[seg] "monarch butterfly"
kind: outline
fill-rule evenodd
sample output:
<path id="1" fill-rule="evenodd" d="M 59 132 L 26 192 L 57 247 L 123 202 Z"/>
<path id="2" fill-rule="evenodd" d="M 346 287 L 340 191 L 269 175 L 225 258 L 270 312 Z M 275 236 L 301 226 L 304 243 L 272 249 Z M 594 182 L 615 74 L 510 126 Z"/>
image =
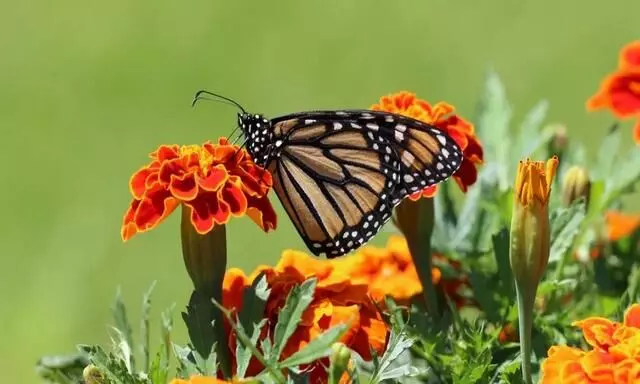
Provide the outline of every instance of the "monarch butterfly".
<path id="1" fill-rule="evenodd" d="M 457 171 L 462 161 L 462 152 L 454 140 L 438 128 L 414 119 L 393 113 L 364 110 L 316 111 L 294 113 L 270 119 L 260 114 L 248 114 L 241 105 L 231 99 L 206 91 L 200 91 L 195 95 L 194 104 L 204 93 L 232 103 L 240 109 L 237 123 L 246 141 L 247 149 L 255 163 L 268 170 L 273 175 L 273 188 L 291 220 L 307 246 L 316 256 L 325 255 L 330 258 L 338 257 L 356 249 L 371 239 L 391 217 L 392 209 L 410 194 L 446 180 Z"/>

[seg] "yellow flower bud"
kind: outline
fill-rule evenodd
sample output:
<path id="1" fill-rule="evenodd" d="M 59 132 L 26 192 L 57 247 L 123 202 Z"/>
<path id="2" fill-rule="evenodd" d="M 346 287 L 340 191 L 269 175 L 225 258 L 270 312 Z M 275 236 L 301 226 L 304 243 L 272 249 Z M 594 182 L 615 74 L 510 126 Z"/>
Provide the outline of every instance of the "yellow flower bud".
<path id="1" fill-rule="evenodd" d="M 577 199 L 584 196 L 586 206 L 588 206 L 590 192 L 591 190 L 591 183 L 588 172 L 584 168 L 577 166 L 573 166 L 567 170 L 563 179 L 562 190 L 562 202 L 565 207 L 569 206 Z"/>
<path id="2" fill-rule="evenodd" d="M 511 236 L 510 263 L 516 281 L 526 281 L 535 282 L 536 286 L 545 270 L 548 262 L 550 246 L 550 237 L 548 203 L 552 183 L 559 162 L 555 156 L 546 163 L 542 162 L 521 161 L 517 173 L 514 191 L 514 202 L 511 226 Z"/>
<path id="3" fill-rule="evenodd" d="M 83 373 L 83 379 L 86 384 L 102 384 L 105 382 L 101 372 L 96 366 L 90 364 L 84 368 Z"/>

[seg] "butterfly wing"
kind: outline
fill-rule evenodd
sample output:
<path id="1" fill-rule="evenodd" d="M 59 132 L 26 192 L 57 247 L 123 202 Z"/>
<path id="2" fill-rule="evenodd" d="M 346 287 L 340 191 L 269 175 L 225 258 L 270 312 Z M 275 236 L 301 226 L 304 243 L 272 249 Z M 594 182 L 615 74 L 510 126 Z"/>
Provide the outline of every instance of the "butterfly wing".
<path id="1" fill-rule="evenodd" d="M 309 249 L 316 255 L 325 254 L 331 258 L 350 252 L 370 240 L 390 218 L 392 208 L 411 192 L 446 179 L 457 169 L 461 160 L 460 150 L 450 138 L 434 128 L 393 114 L 369 111 L 321 111 L 294 114 L 271 120 L 277 156 L 267 165 L 274 178 L 274 188 L 283 206 Z M 449 161 L 439 160 L 445 158 L 442 148 L 450 153 Z M 401 141 L 398 132 L 403 134 Z"/>

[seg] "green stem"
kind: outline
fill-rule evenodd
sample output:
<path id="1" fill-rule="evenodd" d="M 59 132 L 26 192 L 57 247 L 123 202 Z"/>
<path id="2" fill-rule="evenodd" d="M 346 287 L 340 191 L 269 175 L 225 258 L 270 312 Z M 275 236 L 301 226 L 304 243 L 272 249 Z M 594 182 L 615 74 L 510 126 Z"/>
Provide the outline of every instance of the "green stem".
<path id="1" fill-rule="evenodd" d="M 537 289 L 537 284 L 532 284 L 525 286 L 517 281 L 515 282 L 518 307 L 519 321 L 519 331 L 521 358 L 522 373 L 523 379 L 526 384 L 532 384 L 531 360 L 532 358 L 532 346 L 531 337 L 533 321 L 533 312 L 535 297 Z"/>
<path id="2" fill-rule="evenodd" d="M 419 202 L 418 206 L 417 243 L 418 248 L 417 253 L 421 259 L 415 263 L 418 275 L 423 287 L 423 292 L 425 301 L 427 308 L 434 318 L 439 319 L 440 315 L 437 293 L 433 284 L 432 276 L 431 238 L 434 225 L 434 204 L 432 199 L 427 199 L 423 198 Z M 416 259 L 414 254 L 414 260 Z"/>

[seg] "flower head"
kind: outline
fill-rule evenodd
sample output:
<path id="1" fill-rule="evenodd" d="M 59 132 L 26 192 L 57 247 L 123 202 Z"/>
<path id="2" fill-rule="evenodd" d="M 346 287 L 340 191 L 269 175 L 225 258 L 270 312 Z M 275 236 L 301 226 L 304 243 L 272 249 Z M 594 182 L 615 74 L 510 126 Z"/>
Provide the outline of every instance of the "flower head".
<path id="1" fill-rule="evenodd" d="M 224 224 L 233 216 L 249 215 L 263 230 L 268 231 L 276 228 L 276 214 L 267 197 L 268 192 L 272 184 L 271 176 L 268 172 L 254 164 L 246 151 L 228 143 L 227 139 L 221 138 L 216 145 L 208 141 L 201 145 L 163 145 L 150 154 L 151 162 L 134 173 L 130 180 L 130 189 L 133 199 L 124 217 L 121 233 L 123 240 L 127 240 L 137 233 L 148 231 L 156 226 L 173 212 L 178 205 L 182 204 L 190 209 L 190 220 L 198 234 L 204 234 L 210 231 L 215 225 Z"/>
<path id="2" fill-rule="evenodd" d="M 285 251 L 277 265 L 272 268 L 261 266 L 248 277 L 238 270 L 230 270 L 224 280 L 223 306 L 233 310 L 242 309 L 242 292 L 263 272 L 271 291 L 266 303 L 264 315 L 268 322 L 262 334 L 263 338 L 273 335 L 279 312 L 282 308 L 291 289 L 311 277 L 317 278 L 317 285 L 312 302 L 305 311 L 297 328 L 283 349 L 283 358 L 290 356 L 333 326 L 344 323 L 349 324 L 349 329 L 340 341 L 367 360 L 371 360 L 371 349 L 380 355 L 385 349 L 388 332 L 385 324 L 368 294 L 368 287 L 364 283 L 352 281 L 348 273 L 333 267 L 331 260 L 321 260 L 296 251 Z M 327 358 L 302 367 L 309 373 L 312 383 L 326 382 L 327 374 L 325 366 L 329 366 Z M 253 359 L 247 373 L 251 375 L 259 373 L 262 367 Z M 230 353 L 234 354 L 236 341 L 234 336 L 230 335 Z"/>
<path id="3" fill-rule="evenodd" d="M 588 351 L 566 346 L 554 346 L 549 349 L 547 359 L 541 364 L 541 384 L 554 383 L 614 383 L 637 383 L 640 379 L 640 304 L 633 304 L 625 313 L 622 324 L 605 318 L 593 317 L 572 324 L 582 330 L 586 341 L 593 348 Z"/>
<path id="4" fill-rule="evenodd" d="M 414 93 L 403 91 L 397 93 L 381 97 L 378 103 L 371 106 L 370 110 L 384 111 L 407 116 L 435 126 L 451 136 L 463 151 L 463 160 L 461 165 L 454 175 L 454 178 L 464 193 L 468 188 L 477 181 L 477 166 L 483 163 L 483 149 L 474 131 L 474 125 L 457 115 L 453 106 L 445 102 L 440 102 L 432 106 L 426 101 L 417 98 Z M 429 197 L 434 196 L 437 190 L 437 186 L 431 186 L 410 196 L 411 199 L 416 200 L 422 196 Z"/>
<path id="5" fill-rule="evenodd" d="M 640 40 L 636 40 L 626 45 L 621 49 L 619 59 L 619 67 L 622 69 L 636 68 L 640 68 Z"/>

